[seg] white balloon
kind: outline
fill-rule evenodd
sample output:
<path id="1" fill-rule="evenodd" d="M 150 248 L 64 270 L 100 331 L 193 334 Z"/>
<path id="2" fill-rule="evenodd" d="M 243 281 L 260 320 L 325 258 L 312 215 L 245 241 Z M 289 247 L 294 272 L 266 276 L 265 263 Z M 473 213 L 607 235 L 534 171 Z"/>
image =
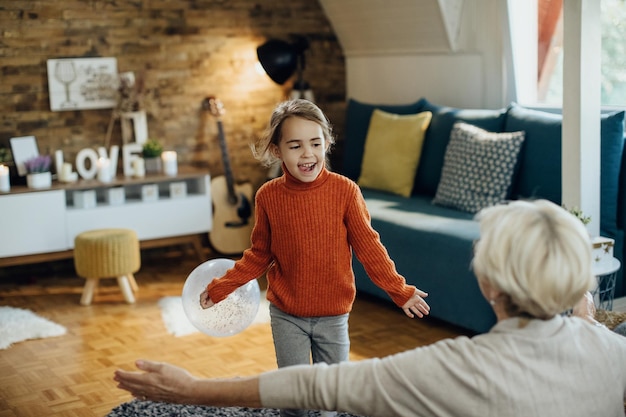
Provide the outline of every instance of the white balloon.
<path id="1" fill-rule="evenodd" d="M 234 335 L 242 331 L 252 323 L 257 315 L 260 303 L 260 290 L 256 278 L 237 289 L 222 301 L 207 309 L 203 309 L 200 304 L 200 296 L 207 286 L 213 279 L 222 277 L 226 271 L 234 266 L 234 260 L 222 258 L 216 258 L 205 262 L 196 267 L 189 275 L 183 287 L 182 298 L 183 309 L 190 322 L 200 331 L 210 336 L 221 337 Z"/>

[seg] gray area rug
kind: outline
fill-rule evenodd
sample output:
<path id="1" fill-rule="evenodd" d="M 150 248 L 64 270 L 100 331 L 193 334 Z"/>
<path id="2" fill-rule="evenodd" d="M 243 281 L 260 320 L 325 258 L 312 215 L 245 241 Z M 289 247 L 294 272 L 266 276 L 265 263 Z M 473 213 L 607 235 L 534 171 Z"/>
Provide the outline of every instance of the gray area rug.
<path id="1" fill-rule="evenodd" d="M 122 404 L 113 409 L 106 417 L 215 417 L 245 417 L 249 416 L 258 417 L 279 417 L 279 411 L 275 409 L 259 409 L 235 407 L 230 407 L 222 408 L 203 406 L 180 405 L 147 401 L 133 400 Z M 350 414 L 342 413 L 338 413 L 336 417 L 358 417 Z M 320 415 L 318 411 L 309 411 L 309 417 L 316 417 Z"/>

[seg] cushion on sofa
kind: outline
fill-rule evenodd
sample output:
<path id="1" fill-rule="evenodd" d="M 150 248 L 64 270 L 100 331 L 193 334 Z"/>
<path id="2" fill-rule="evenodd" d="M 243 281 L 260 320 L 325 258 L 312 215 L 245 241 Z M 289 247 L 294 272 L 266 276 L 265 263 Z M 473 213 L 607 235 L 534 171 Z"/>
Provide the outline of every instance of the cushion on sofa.
<path id="1" fill-rule="evenodd" d="M 625 112 L 621 111 L 603 115 L 601 119 L 601 184 L 600 188 L 601 220 L 601 224 L 610 225 L 611 229 L 607 229 L 605 236 L 610 233 L 610 237 L 615 237 L 612 227 L 618 228 L 618 222 L 617 217 L 619 201 L 614 197 L 621 195 L 619 188 L 620 186 L 619 177 L 624 146 L 624 124 Z"/>
<path id="2" fill-rule="evenodd" d="M 512 198 L 545 198 L 560 204 L 561 200 L 561 131 L 562 119 L 561 115 L 528 109 L 512 103 L 507 114 L 504 131 L 516 131 L 523 130 L 526 135 L 525 143 L 521 152 L 519 174 L 516 178 L 511 193 Z"/>
<path id="3" fill-rule="evenodd" d="M 562 197 L 561 172 L 562 166 L 561 149 L 562 115 L 525 108 L 514 102 L 508 110 L 504 130 L 509 132 L 521 130 L 525 131 L 526 137 L 520 156 L 519 174 L 514 181 L 511 198 L 545 198 L 560 204 Z M 603 235 L 613 237 L 617 232 L 617 199 L 624 140 L 624 111 L 601 115 L 601 163 L 600 208 L 602 231 Z"/>
<path id="4" fill-rule="evenodd" d="M 436 105 L 425 100 L 421 111 L 430 111 L 433 115 L 430 125 L 426 132 L 420 163 L 417 171 L 413 193 L 426 194 L 434 197 L 440 180 L 445 151 L 448 144 L 452 127 L 457 120 L 472 124 L 488 131 L 501 132 L 504 124 L 506 109 L 491 110 L 483 109 L 461 109 Z"/>
<path id="5" fill-rule="evenodd" d="M 385 112 L 379 109 L 375 109 L 372 115 L 365 143 L 361 172 L 357 183 L 362 187 L 385 191 L 409 197 L 411 193 L 425 133 L 432 115 L 429 111 L 411 115 L 401 115 Z"/>
<path id="6" fill-rule="evenodd" d="M 476 126 L 457 121 L 452 130 L 450 140 L 445 153 L 441 179 L 433 203 L 452 207 L 472 213 L 477 212 L 483 208 L 494 205 L 507 199 L 512 181 L 513 174 L 524 138 L 524 132 L 496 133 L 487 131 Z"/>
<path id="7" fill-rule="evenodd" d="M 369 128 L 370 119 L 374 109 L 378 109 L 395 114 L 415 114 L 420 112 L 423 106 L 425 100 L 421 99 L 413 103 L 397 105 L 365 103 L 352 99 L 348 99 L 346 112 L 345 131 L 344 152 L 342 164 L 342 173 L 355 181 L 358 179 L 361 171 L 362 160 L 367 132 Z"/>

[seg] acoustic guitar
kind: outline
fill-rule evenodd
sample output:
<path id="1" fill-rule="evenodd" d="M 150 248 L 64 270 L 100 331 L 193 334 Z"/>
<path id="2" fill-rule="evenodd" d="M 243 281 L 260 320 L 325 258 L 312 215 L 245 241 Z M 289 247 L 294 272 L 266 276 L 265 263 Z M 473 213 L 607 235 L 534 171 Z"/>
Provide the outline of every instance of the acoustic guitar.
<path id="1" fill-rule="evenodd" d="M 219 142 L 225 172 L 224 176 L 219 176 L 211 180 L 211 194 L 213 202 L 213 224 L 212 229 L 209 233 L 209 240 L 212 246 L 218 253 L 232 255 L 241 253 L 250 246 L 250 237 L 253 226 L 253 206 L 251 202 L 253 193 L 252 185 L 248 183 L 236 185 L 234 181 L 221 118 L 224 112 L 223 104 L 216 97 L 207 97 L 203 103 L 203 108 L 210 111 L 211 115 L 215 117 L 217 125 Z"/>

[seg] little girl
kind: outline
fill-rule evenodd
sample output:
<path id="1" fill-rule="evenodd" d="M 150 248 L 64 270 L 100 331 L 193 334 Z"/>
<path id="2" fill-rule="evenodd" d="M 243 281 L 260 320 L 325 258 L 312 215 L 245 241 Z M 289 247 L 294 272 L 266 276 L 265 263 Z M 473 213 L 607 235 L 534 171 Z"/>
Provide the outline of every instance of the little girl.
<path id="1" fill-rule="evenodd" d="M 283 175 L 264 184 L 255 196 L 255 223 L 251 238 L 252 245 L 224 276 L 211 282 L 199 298 L 202 308 L 208 308 L 224 299 L 237 288 L 265 273 L 268 281 L 267 298 L 270 303 L 271 325 L 278 367 L 321 362 L 335 363 L 349 360 L 348 316 L 356 296 L 355 280 L 352 268 L 352 250 L 363 265 L 372 281 L 386 292 L 408 317 L 428 315 L 430 307 L 424 300 L 426 293 L 406 283 L 404 277 L 399 274 L 370 222 L 370 216 L 359 188 L 352 180 L 326 169 L 326 155 L 334 142 L 330 124 L 321 110 L 311 101 L 298 99 L 280 103 L 272 114 L 268 130 L 255 149 L 255 156 L 267 165 L 282 161 Z M 304 410 L 281 410 L 281 416 L 306 416 Z"/>

